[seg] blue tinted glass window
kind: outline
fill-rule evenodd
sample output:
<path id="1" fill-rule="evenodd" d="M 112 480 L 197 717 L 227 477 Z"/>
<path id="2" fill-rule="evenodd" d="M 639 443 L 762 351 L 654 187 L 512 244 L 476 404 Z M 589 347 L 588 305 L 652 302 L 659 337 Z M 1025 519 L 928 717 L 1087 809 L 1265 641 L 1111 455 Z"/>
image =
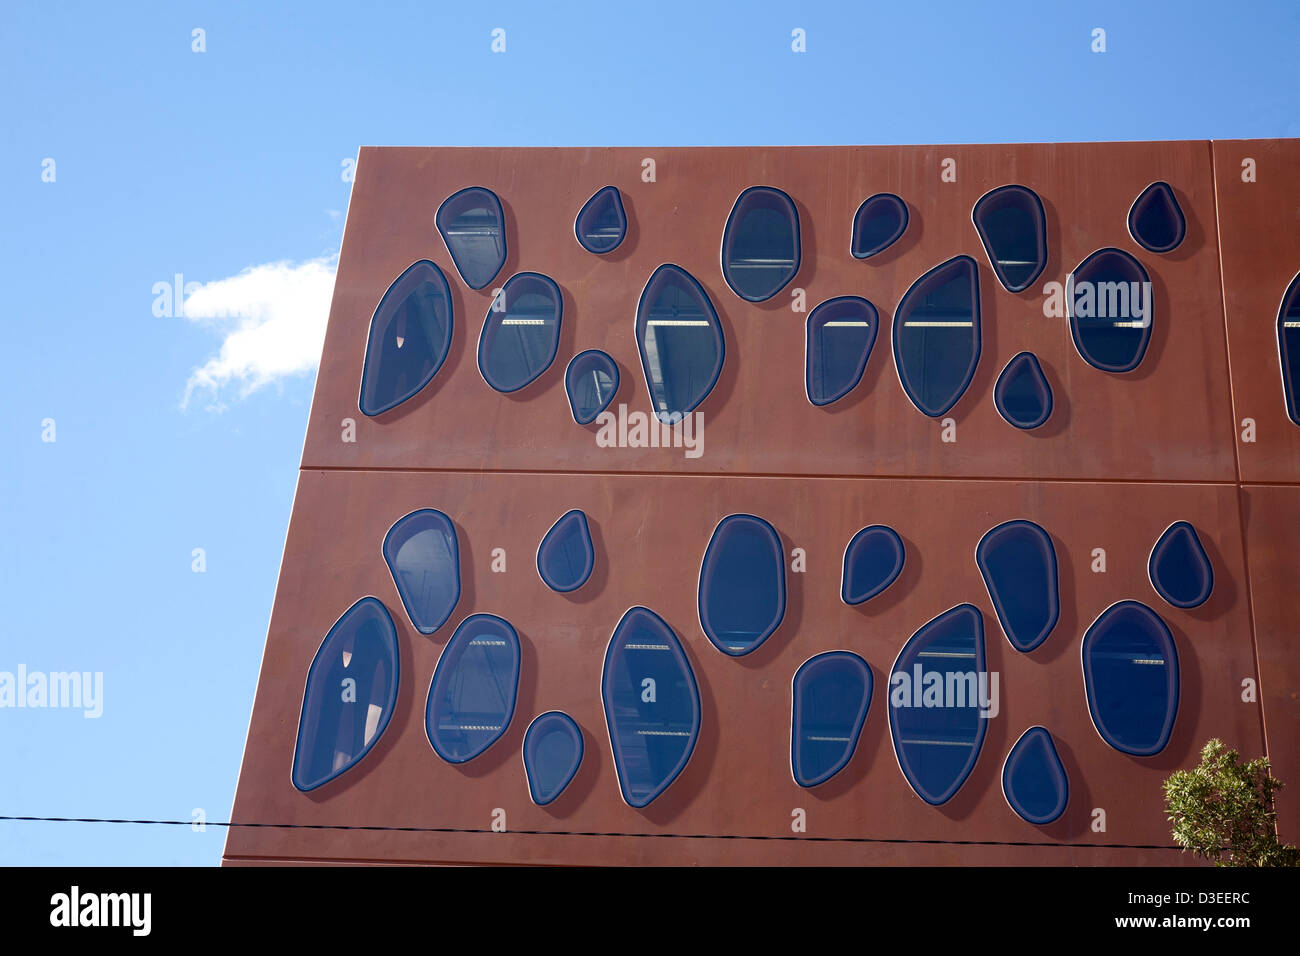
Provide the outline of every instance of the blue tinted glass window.
<path id="1" fill-rule="evenodd" d="M 360 599 L 333 624 L 312 661 L 307 679 L 294 756 L 292 776 L 293 786 L 302 791 L 313 790 L 347 771 L 367 754 L 387 727 L 395 707 L 398 688 L 399 656 L 395 626 L 385 606 L 372 596 Z"/>
<path id="2" fill-rule="evenodd" d="M 705 634 L 718 649 L 731 656 L 739 656 L 752 652 L 776 630 L 784 616 L 786 601 L 785 570 L 782 545 L 778 534 L 768 522 L 753 515 L 737 514 L 728 516 L 718 524 L 707 548 L 701 567 L 698 595 L 700 620 Z"/>
<path id="3" fill-rule="evenodd" d="M 997 379 L 994 390 L 995 405 L 999 413 L 1007 422 L 1020 429 L 1031 429 L 1039 427 L 1050 418 L 1053 408 L 1053 396 L 1050 386 L 1036 357 L 1031 352 L 1021 352 L 1011 359 Z"/>
<path id="4" fill-rule="evenodd" d="M 478 362 L 482 376 L 489 385 L 501 392 L 512 392 L 527 386 L 550 367 L 558 348 L 562 315 L 562 297 L 559 287 L 549 277 L 536 273 L 520 273 L 508 279 L 486 315 L 478 347 Z"/>
<path id="5" fill-rule="evenodd" d="M 961 604 L 935 618 L 918 630 L 902 649 L 891 670 L 889 698 L 891 736 L 901 770 L 913 790 L 930 805 L 942 805 L 959 790 L 973 768 L 981 750 L 988 722 L 981 715 L 981 705 L 991 703 L 991 685 L 986 671 L 982 614 L 971 604 Z"/>
<path id="6" fill-rule="evenodd" d="M 481 289 L 488 285 L 504 265 L 507 251 L 504 213 L 500 201 L 494 193 L 482 187 L 468 187 L 457 192 L 442 203 L 435 217 L 435 223 L 464 282 L 472 289 Z"/>
<path id="7" fill-rule="evenodd" d="M 735 293 L 743 299 L 754 302 L 763 301 L 776 295 L 797 273 L 800 262 L 800 232 L 797 210 L 789 196 L 780 189 L 756 185 L 747 189 L 739 196 L 728 219 L 723 237 L 722 260 L 724 278 Z"/>
<path id="8" fill-rule="evenodd" d="M 851 391 L 860 381 L 875 342 L 879 324 L 876 309 L 868 300 L 854 296 L 843 296 L 824 301 L 810 313 L 806 325 L 806 365 L 805 372 L 806 392 L 811 403 L 818 406 L 831 404 Z"/>
<path id="9" fill-rule="evenodd" d="M 381 299 L 372 318 L 367 342 L 359 401 L 360 411 L 369 416 L 378 415 L 411 398 L 427 385 L 445 361 L 451 341 L 453 325 L 452 299 L 445 277 L 434 263 L 422 259 L 406 269 L 392 284 Z"/>
<path id="10" fill-rule="evenodd" d="M 903 235 L 908 225 L 909 215 L 906 203 L 898 196 L 888 193 L 882 193 L 870 197 L 862 203 L 855 214 L 852 228 L 851 253 L 855 258 L 865 259 L 884 251 Z"/>
<path id="11" fill-rule="evenodd" d="M 1012 646 L 1025 653 L 1036 648 L 1049 636 L 1059 617 L 1059 599 L 1056 554 L 1049 535 L 1037 524 L 1024 520 L 1014 520 L 998 525 L 983 536 L 976 549 L 976 559 L 1003 629 Z"/>
<path id="12" fill-rule="evenodd" d="M 1278 326 L 1279 353 L 1287 413 L 1293 423 L 1300 425 L 1300 274 L 1297 274 L 1286 291 L 1279 311 Z"/>
<path id="13" fill-rule="evenodd" d="M 644 372 L 656 415 L 662 421 L 673 421 L 691 411 L 702 402 L 716 383 L 724 361 L 724 344 L 721 326 L 713 306 L 702 286 L 686 271 L 672 264 L 664 264 L 654 272 L 643 291 L 638 305 L 636 331 Z"/>
<path id="14" fill-rule="evenodd" d="M 860 529 L 851 539 L 844 553 L 841 595 L 843 601 L 850 605 L 860 604 L 881 593 L 891 585 L 901 572 L 905 562 L 905 550 L 902 538 L 891 528 L 882 524 Z"/>
<path id="15" fill-rule="evenodd" d="M 1029 823 L 1045 825 L 1059 818 L 1068 803 L 1068 779 L 1050 733 L 1040 725 L 1028 729 L 1013 746 L 1004 764 L 1002 775 L 1003 792 L 1008 803 L 1017 814 Z"/>
<path id="16" fill-rule="evenodd" d="M 594 550 L 586 516 L 581 510 L 571 510 L 561 517 L 543 538 L 537 553 L 537 567 L 542 580 L 552 589 L 559 592 L 569 592 L 581 587 L 589 578 L 594 567 Z"/>
<path id="17" fill-rule="evenodd" d="M 673 630 L 657 615 L 645 607 L 633 607 L 623 615 L 613 634 L 606 652 L 602 676 L 602 699 L 622 796 L 631 807 L 645 807 L 662 793 L 684 769 L 694 749 L 701 723 L 700 697 L 693 671 Z"/>
<path id="18" fill-rule="evenodd" d="M 1091 254 L 1074 271 L 1066 295 L 1073 340 L 1081 356 L 1094 367 L 1109 372 L 1126 372 L 1135 369 L 1144 357 L 1151 335 L 1153 306 L 1150 282 L 1146 271 L 1136 259 L 1121 249 L 1105 248 Z"/>
<path id="19" fill-rule="evenodd" d="M 1153 548 L 1149 560 L 1149 576 L 1155 590 L 1171 605 L 1181 608 L 1197 607 L 1207 601 L 1213 589 L 1213 568 L 1194 527 L 1186 521 L 1179 521 L 1172 524 L 1161 536 Z"/>
<path id="20" fill-rule="evenodd" d="M 792 714 L 791 761 L 794 780 L 802 787 L 812 787 L 827 781 L 846 766 L 854 753 L 871 701 L 873 680 L 870 668 L 860 656 L 846 651 L 834 651 L 815 656 L 801 665 L 792 682 Z"/>
<path id="21" fill-rule="evenodd" d="M 1128 219 L 1129 230 L 1134 239 L 1147 250 L 1158 253 L 1167 253 L 1178 247 L 1184 239 L 1186 232 L 1186 219 L 1172 189 L 1166 182 L 1154 182 L 1144 190 L 1131 207 Z"/>
<path id="22" fill-rule="evenodd" d="M 413 624 L 423 634 L 432 634 L 448 619 L 460 596 L 459 554 L 457 537 L 453 524 L 445 514 L 434 509 L 423 509 L 404 516 L 393 525 L 384 538 L 382 550 L 403 604 Z"/>
<path id="23" fill-rule="evenodd" d="M 481 754 L 505 732 L 514 713 L 520 669 L 520 644 L 514 628 L 502 618 L 489 614 L 473 614 L 460 623 L 440 657 L 431 683 L 426 705 L 426 734 L 436 753 L 449 763 L 463 763 Z"/>
<path id="24" fill-rule="evenodd" d="M 1036 193 L 1023 186 L 1008 184 L 982 196 L 973 209 L 972 218 L 996 276 L 1008 291 L 1020 292 L 1028 288 L 1045 268 L 1047 256 L 1046 220 L 1042 203 Z"/>
<path id="25" fill-rule="evenodd" d="M 576 355 L 567 368 L 565 382 L 572 415 L 576 423 L 583 425 L 591 423 L 609 404 L 617 391 L 620 378 L 618 366 L 608 354 L 598 350 L 586 350 Z"/>
<path id="26" fill-rule="evenodd" d="M 523 758 L 531 798 L 536 805 L 545 806 L 557 799 L 577 773 L 584 754 L 583 735 L 574 720 L 563 712 L 553 711 L 538 716 L 526 730 L 523 746 Z"/>
<path id="27" fill-rule="evenodd" d="M 967 256 L 958 256 L 926 273 L 915 282 L 902 299 L 895 313 L 893 332 L 894 358 L 900 381 L 908 397 L 919 410 L 932 418 L 943 415 L 956 404 L 973 378 L 981 346 L 978 274 L 974 260 Z"/>
<path id="28" fill-rule="evenodd" d="M 1161 752 L 1169 740 L 1178 709 L 1180 679 L 1177 652 L 1168 627 L 1149 607 L 1131 599 L 1111 606 L 1086 630 L 1081 649 L 1085 686 L 1092 721 L 1103 741 L 1121 752 L 1137 756 L 1148 756 Z"/>
<path id="29" fill-rule="evenodd" d="M 610 185 L 599 190 L 584 204 L 575 221 L 575 235 L 584 249 L 595 254 L 604 254 L 612 251 L 620 245 L 626 235 L 627 219 L 620 192 L 617 187 Z"/>

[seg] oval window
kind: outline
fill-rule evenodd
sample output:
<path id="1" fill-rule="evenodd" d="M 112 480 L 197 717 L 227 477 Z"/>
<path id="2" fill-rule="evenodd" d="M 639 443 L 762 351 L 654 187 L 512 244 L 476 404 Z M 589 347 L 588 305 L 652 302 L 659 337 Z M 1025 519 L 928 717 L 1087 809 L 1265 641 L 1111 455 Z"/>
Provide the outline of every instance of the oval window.
<path id="1" fill-rule="evenodd" d="M 817 406 L 825 406 L 843 397 L 859 383 L 868 361 L 878 332 L 878 315 L 873 305 L 866 299 L 854 296 L 842 296 L 822 302 L 809 314 L 806 325 L 806 352 L 805 375 L 806 393 L 811 403 Z"/>
<path id="2" fill-rule="evenodd" d="M 478 363 L 483 379 L 497 391 L 507 393 L 519 390 L 537 379 L 553 362 L 558 348 L 562 315 L 562 297 L 559 287 L 549 277 L 536 273 L 519 273 L 508 279 L 486 315 L 478 347 Z"/>
<path id="3" fill-rule="evenodd" d="M 986 193 L 973 207 L 972 218 L 996 276 L 1007 290 L 1016 293 L 1026 290 L 1045 268 L 1047 260 L 1046 220 L 1042 203 L 1036 193 L 1021 185 L 1007 185 Z"/>
<path id="4" fill-rule="evenodd" d="M 727 283 L 738 296 L 747 301 L 758 302 L 772 298 L 795 276 L 800 264 L 800 230 L 797 210 L 791 198 L 782 190 L 764 186 L 754 186 L 742 191 L 727 220 L 722 247 L 722 271 Z"/>
<path id="5" fill-rule="evenodd" d="M 1039 525 L 1027 520 L 1012 520 L 996 526 L 982 537 L 976 549 L 976 560 L 1003 630 L 1012 646 L 1022 652 L 1031 651 L 1045 641 L 1055 626 L 1059 617 L 1059 597 L 1056 555 L 1050 537 Z"/>
<path id="6" fill-rule="evenodd" d="M 893 328 L 893 348 L 896 367 L 903 389 L 918 410 L 930 417 L 941 417 L 957 403 L 973 378 L 981 350 L 979 291 L 977 266 L 969 256 L 958 256 L 934 268 L 919 278 L 904 296 L 895 313 Z"/>
<path id="7" fill-rule="evenodd" d="M 413 397 L 431 381 L 447 357 L 453 330 L 453 309 L 449 287 L 440 269 L 429 260 L 420 260 L 409 267 L 395 280 L 381 299 L 372 318 L 367 342 L 359 400 L 360 411 L 367 416 L 376 416 Z"/>
<path id="8" fill-rule="evenodd" d="M 446 622 L 458 601 L 461 592 L 458 541 L 453 522 L 437 509 L 421 509 L 400 518 L 385 535 L 382 551 L 405 609 L 412 622 L 422 634 L 432 634 Z"/>
<path id="9" fill-rule="evenodd" d="M 1021 352 L 1011 359 L 1000 374 L 994 388 L 995 405 L 1000 415 L 1010 424 L 1018 428 L 1027 430 L 1039 427 L 1047 421 L 1053 411 L 1053 395 L 1049 384 L 1035 355 L 1029 352 Z"/>
<path id="10" fill-rule="evenodd" d="M 572 416 L 577 424 L 586 425 L 594 421 L 609 404 L 617 391 L 620 379 L 618 366 L 608 354 L 599 350 L 587 350 L 578 354 L 568 365 L 565 378 L 566 392 L 569 400 Z"/>
<path id="11" fill-rule="evenodd" d="M 1186 222 L 1185 217 L 1170 185 L 1159 180 L 1147 187 L 1138 197 L 1131 208 L 1128 219 L 1129 230 L 1134 239 L 1147 250 L 1158 253 L 1168 253 L 1180 245 L 1186 235 Z"/>
<path id="12" fill-rule="evenodd" d="M 904 543 L 896 531 L 885 525 L 876 525 L 862 529 L 853 536 L 844 552 L 841 595 L 843 602 L 849 605 L 861 604 L 886 590 L 901 573 L 905 559 Z"/>
<path id="13" fill-rule="evenodd" d="M 899 197 L 890 193 L 881 193 L 868 198 L 859 207 L 854 216 L 851 241 L 851 254 L 857 259 L 865 259 L 884 251 L 902 237 L 909 223 L 909 213 L 905 202 Z"/>
<path id="14" fill-rule="evenodd" d="M 1285 400 L 1288 416 L 1293 423 L 1300 425 L 1300 273 L 1298 273 L 1284 294 L 1278 317 L 1278 330 L 1279 353 Z"/>
<path id="15" fill-rule="evenodd" d="M 611 252 L 619 246 L 626 236 L 627 220 L 620 192 L 617 187 L 611 185 L 598 190 L 583 206 L 575 220 L 575 235 L 582 247 L 593 254 L 605 254 Z"/>
<path id="16" fill-rule="evenodd" d="M 556 592 L 569 592 L 581 587 L 589 578 L 594 567 L 594 550 L 587 520 L 584 511 L 574 509 L 560 517 L 544 537 L 537 552 L 537 567 L 543 582 Z"/>
<path id="17" fill-rule="evenodd" d="M 1068 804 L 1068 779 L 1050 733 L 1040 725 L 1028 729 L 1013 746 L 1004 764 L 1002 775 L 1003 793 L 1010 807 L 1023 819 L 1035 825 L 1045 825 L 1058 819 Z"/>
<path id="18" fill-rule="evenodd" d="M 464 282 L 472 289 L 482 289 L 492 281 L 504 265 L 507 251 L 504 213 L 498 197 L 491 191 L 482 187 L 468 187 L 457 192 L 444 201 L 436 213 L 435 224 Z"/>
<path id="19" fill-rule="evenodd" d="M 873 679 L 870 668 L 860 656 L 847 651 L 832 651 L 812 657 L 801 665 L 792 680 L 792 715 L 791 764 L 795 782 L 802 787 L 814 787 L 829 780 L 846 766 L 854 752 L 871 703 Z"/>
<path id="20" fill-rule="evenodd" d="M 714 387 L 722 369 L 725 349 L 721 326 L 716 313 L 702 286 L 687 272 L 676 265 L 663 264 L 653 273 L 639 300 L 636 323 L 636 335 L 647 385 L 657 418 L 664 422 L 675 422 L 699 405 Z"/>
<path id="21" fill-rule="evenodd" d="M 584 754 L 584 743 L 582 733 L 573 719 L 563 712 L 553 711 L 537 716 L 526 730 L 523 746 L 523 759 L 531 798 L 536 805 L 545 806 L 557 799 L 576 775 Z"/>
<path id="22" fill-rule="evenodd" d="M 735 514 L 724 518 L 716 527 L 701 565 L 698 594 L 699 617 L 705 634 L 720 651 L 731 656 L 742 656 L 755 650 L 776 630 L 784 617 L 786 602 L 784 554 L 779 535 L 767 521 L 753 515 Z"/>
<path id="23" fill-rule="evenodd" d="M 1153 610 L 1137 601 L 1128 600 L 1113 605 L 1099 616 L 1084 634 L 1081 651 L 1086 694 L 1092 723 L 1104 741 L 1117 751 L 1136 756 L 1151 756 L 1163 750 L 1171 735 L 1178 708 L 1180 680 L 1178 658 L 1173 638 L 1167 626 Z"/>
<path id="24" fill-rule="evenodd" d="M 1082 359 L 1100 370 L 1117 373 L 1132 371 L 1142 362 L 1151 336 L 1153 302 L 1149 277 L 1140 263 L 1128 253 L 1116 248 L 1105 248 L 1091 254 L 1074 270 L 1066 297 L 1074 343 Z"/>
<path id="25" fill-rule="evenodd" d="M 1171 605 L 1183 609 L 1196 607 L 1208 600 L 1213 588 L 1214 579 L 1212 565 L 1193 525 L 1185 521 L 1176 521 L 1164 531 L 1153 548 L 1148 563 L 1149 577 L 1155 590 Z"/>
<path id="26" fill-rule="evenodd" d="M 435 752 L 445 761 L 455 764 L 464 763 L 481 754 L 505 732 L 514 713 L 520 670 L 520 644 L 514 628 L 505 620 L 492 614 L 469 615 L 457 628 L 437 662 L 426 704 L 426 734 Z"/>

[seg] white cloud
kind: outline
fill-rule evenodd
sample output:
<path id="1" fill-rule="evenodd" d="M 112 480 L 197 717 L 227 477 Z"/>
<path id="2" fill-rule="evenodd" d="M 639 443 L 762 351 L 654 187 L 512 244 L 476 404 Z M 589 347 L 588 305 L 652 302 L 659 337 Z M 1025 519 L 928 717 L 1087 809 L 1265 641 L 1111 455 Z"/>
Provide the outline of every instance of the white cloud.
<path id="1" fill-rule="evenodd" d="M 216 330 L 223 338 L 219 352 L 190 374 L 181 407 L 185 409 L 195 391 L 211 393 L 210 409 L 220 411 L 225 407 L 219 396 L 235 387 L 239 399 L 283 377 L 314 371 L 319 363 L 335 277 L 336 257 L 326 257 L 296 263 L 285 261 L 249 267 L 234 276 L 206 283 L 184 298 L 185 318 Z"/>

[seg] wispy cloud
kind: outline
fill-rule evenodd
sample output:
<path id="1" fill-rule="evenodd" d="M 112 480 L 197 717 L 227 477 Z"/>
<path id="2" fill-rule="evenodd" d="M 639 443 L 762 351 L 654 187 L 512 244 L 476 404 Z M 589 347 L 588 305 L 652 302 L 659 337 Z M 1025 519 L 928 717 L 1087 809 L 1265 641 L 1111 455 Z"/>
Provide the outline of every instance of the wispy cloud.
<path id="1" fill-rule="evenodd" d="M 184 298 L 184 317 L 215 330 L 223 337 L 218 353 L 192 372 L 186 385 L 182 408 L 186 408 L 195 393 L 209 393 L 213 411 L 223 409 L 222 396 L 234 392 L 239 399 L 282 378 L 315 370 L 320 357 L 334 282 L 336 257 L 324 257 L 297 263 L 282 261 L 247 268 L 237 275 L 209 282 Z"/>

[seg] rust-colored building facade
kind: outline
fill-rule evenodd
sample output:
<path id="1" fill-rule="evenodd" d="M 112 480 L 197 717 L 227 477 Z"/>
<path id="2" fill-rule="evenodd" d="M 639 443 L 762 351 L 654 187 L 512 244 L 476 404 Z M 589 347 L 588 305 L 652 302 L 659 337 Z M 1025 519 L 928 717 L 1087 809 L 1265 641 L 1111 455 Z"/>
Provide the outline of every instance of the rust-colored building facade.
<path id="1" fill-rule="evenodd" d="M 599 864 L 1167 864 L 1191 861 L 1171 845 L 1160 783 L 1216 736 L 1248 757 L 1268 754 L 1280 779 L 1279 832 L 1300 838 L 1300 710 L 1293 585 L 1300 572 L 1300 428 L 1287 412 L 1284 299 L 1300 265 L 1300 140 L 916 147 L 615 148 L 363 148 L 359 158 L 310 421 L 232 820 L 303 827 L 231 827 L 225 863 L 311 862 Z M 891 713 L 895 662 L 924 624 L 969 603 L 982 623 L 981 671 L 997 675 L 997 697 L 952 793 L 932 800 L 910 757 L 906 717 Z M 620 749 L 610 641 L 629 607 L 650 608 L 677 639 L 697 695 L 689 730 L 637 731 L 680 737 L 685 758 L 640 807 L 637 755 Z M 466 617 L 499 616 L 517 637 L 516 688 L 496 734 L 478 754 L 440 745 L 434 674 Z M 300 775 L 313 734 L 335 735 L 356 698 L 320 704 L 303 688 L 328 632 L 365 596 L 376 598 L 392 623 L 396 660 L 361 690 L 373 694 L 359 749 L 340 745 L 324 780 Z M 701 578 L 729 580 L 704 557 L 727 515 L 761 517 L 779 539 L 780 614 L 752 647 L 719 643 Z M 865 720 L 838 737 L 849 758 L 823 782 L 801 786 L 792 682 L 805 661 L 837 649 L 857 655 L 871 671 Z M 1125 659 L 1173 676 L 1159 741 L 1129 747 L 1108 721 L 1147 706 L 1115 695 L 1085 644 L 1114 604 L 1143 604 L 1177 650 Z M 690 405 L 671 409 L 667 346 L 646 348 L 651 279 L 667 263 L 695 279 L 722 346 L 711 387 L 692 371 Z M 431 376 L 412 373 L 378 397 L 385 302 L 393 282 L 421 259 L 445 280 L 450 319 Z M 1055 611 L 1040 642 L 1021 650 L 1006 624 L 1010 599 L 977 558 L 988 533 L 1010 521 L 1047 533 Z M 401 517 L 436 508 L 452 525 L 458 581 L 445 621 L 420 629 L 386 557 L 386 537 Z M 1134 369 L 1115 372 L 1092 350 L 1076 290 L 1102 249 L 1149 276 L 1148 311 L 1105 341 L 1143 339 Z M 507 280 L 524 272 L 552 279 L 560 301 L 553 358 L 523 384 L 500 382 L 492 356 L 513 311 Z M 847 295 L 869 300 L 874 343 L 842 396 L 821 405 L 811 384 L 829 358 L 808 324 L 818 304 Z M 553 801 L 538 800 L 522 755 L 529 722 L 552 710 L 572 718 L 583 744 L 576 773 Z M 1008 756 L 1030 727 L 1046 728 L 1060 768 L 1030 785 L 1068 783 L 1049 823 L 1019 809 Z M 862 603 L 847 603 L 846 546 L 862 528 L 893 529 L 906 556 L 895 581 Z M 576 509 L 585 514 L 595 560 L 578 588 L 555 589 L 539 573 L 538 546 L 560 517 Z M 1152 548 L 1179 521 L 1190 525 L 1212 570 L 1203 593 L 1181 601 L 1164 586 Z M 605 417 L 579 425 L 565 370 L 586 349 L 605 352 L 619 372 Z M 1020 428 L 1002 373 L 1021 352 L 1032 353 L 1052 398 L 1045 422 Z M 1027 260 L 998 248 L 998 218 L 973 212 L 990 192 L 1020 185 L 1009 220 L 1042 227 Z M 792 257 L 746 248 L 743 193 L 766 186 L 754 223 L 796 220 Z M 952 322 L 923 279 L 954 258 L 973 278 L 973 315 Z M 656 408 L 689 412 L 695 445 L 637 441 L 634 415 Z M 898 196 L 907 209 L 900 237 L 863 258 L 883 241 L 858 214 L 865 199 Z M 1174 204 L 1152 214 L 1183 223 L 1166 251 L 1143 234 L 1141 195 L 1163 182 Z M 932 395 L 917 377 L 943 378 L 936 342 L 971 344 L 973 373 Z M 471 186 L 501 205 L 484 222 L 457 215 L 457 196 Z M 574 219 L 607 186 L 622 205 L 589 231 Z M 747 588 L 765 569 L 742 555 L 734 572 Z M 389 350 L 412 342 L 411 311 L 395 327 Z M 909 346 L 909 335 L 957 332 Z"/>

